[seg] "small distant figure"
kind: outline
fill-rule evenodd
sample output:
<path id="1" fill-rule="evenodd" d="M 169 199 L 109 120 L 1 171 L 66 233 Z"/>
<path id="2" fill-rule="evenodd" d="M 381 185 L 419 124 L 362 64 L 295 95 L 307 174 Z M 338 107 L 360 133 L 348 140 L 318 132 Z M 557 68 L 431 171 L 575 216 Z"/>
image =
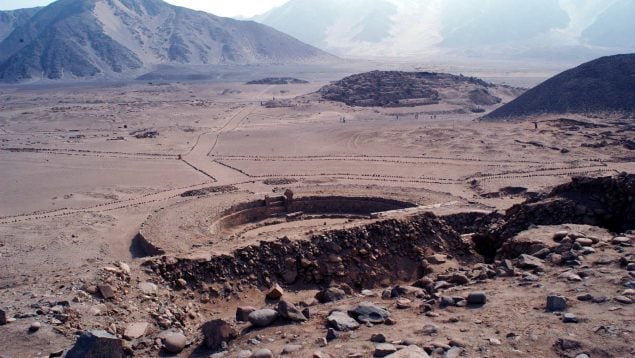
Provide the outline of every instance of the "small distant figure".
<path id="1" fill-rule="evenodd" d="M 538 128 L 538 122 L 536 121 L 533 122 L 535 130 L 539 129 Z"/>

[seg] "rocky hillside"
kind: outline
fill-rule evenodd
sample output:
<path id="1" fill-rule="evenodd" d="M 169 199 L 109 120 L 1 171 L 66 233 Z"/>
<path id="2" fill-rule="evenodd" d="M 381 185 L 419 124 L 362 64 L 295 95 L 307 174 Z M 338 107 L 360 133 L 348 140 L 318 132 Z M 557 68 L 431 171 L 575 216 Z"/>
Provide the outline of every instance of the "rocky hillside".
<path id="1" fill-rule="evenodd" d="M 561 73 L 528 91 L 517 99 L 489 114 L 486 118 L 500 118 L 553 113 L 576 113 L 618 111 L 635 112 L 635 54 L 627 54 L 604 57 L 581 65 L 575 68 Z"/>
<path id="2" fill-rule="evenodd" d="M 13 30 L 0 44 L 0 80 L 18 80 L 44 77 L 53 79 L 126 74 L 135 70 L 147 69 L 159 64 L 181 64 L 198 65 L 221 64 L 268 64 L 316 62 L 332 59 L 330 55 L 269 27 L 252 22 L 234 20 L 171 5 L 159 0 L 59 0 L 39 11 L 27 21 Z"/>
<path id="3" fill-rule="evenodd" d="M 476 78 L 441 73 L 419 72 L 374 71 L 350 76 L 322 88 L 319 92 L 323 99 L 346 103 L 351 106 L 380 107 L 390 107 L 428 105 L 444 103 L 463 104 L 474 109 L 484 106 L 492 106 L 502 102 L 501 96 L 515 96 L 520 90 L 505 86 L 498 86 Z"/>
<path id="4" fill-rule="evenodd" d="M 38 12 L 41 8 L 30 8 L 26 9 L 22 9 L 10 11 L 0 11 L 0 41 L 4 40 L 14 29 L 22 25 L 27 22 L 34 14 Z"/>

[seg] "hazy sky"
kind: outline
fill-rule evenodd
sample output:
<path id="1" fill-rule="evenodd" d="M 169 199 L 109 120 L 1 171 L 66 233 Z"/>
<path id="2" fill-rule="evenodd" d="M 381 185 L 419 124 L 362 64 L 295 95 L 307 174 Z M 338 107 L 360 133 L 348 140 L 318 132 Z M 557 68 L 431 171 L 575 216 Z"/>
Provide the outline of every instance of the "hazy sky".
<path id="1" fill-rule="evenodd" d="M 288 0 L 165 0 L 172 4 L 209 12 L 221 16 L 238 16 L 249 17 L 263 13 L 276 6 L 282 5 Z M 7 10 L 40 6 L 44 6 L 54 1 L 52 0 L 0 0 L 0 10 Z"/>

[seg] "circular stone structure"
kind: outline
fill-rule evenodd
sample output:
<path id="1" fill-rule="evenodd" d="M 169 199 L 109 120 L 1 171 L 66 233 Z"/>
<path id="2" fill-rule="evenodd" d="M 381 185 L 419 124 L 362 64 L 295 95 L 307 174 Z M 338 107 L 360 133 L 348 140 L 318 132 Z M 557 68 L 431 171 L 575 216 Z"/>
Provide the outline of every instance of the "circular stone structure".
<path id="1" fill-rule="evenodd" d="M 409 201 L 382 197 L 325 195 L 294 196 L 292 195 L 262 195 L 256 200 L 256 195 L 246 192 L 233 192 L 216 194 L 184 201 L 156 211 L 143 223 L 137 238 L 139 243 L 147 255 L 169 254 L 176 256 L 216 255 L 229 254 L 237 248 L 283 237 L 293 240 L 300 239 L 319 232 L 335 229 L 348 228 L 376 221 L 380 212 L 397 211 L 410 208 L 416 208 L 418 204 Z"/>

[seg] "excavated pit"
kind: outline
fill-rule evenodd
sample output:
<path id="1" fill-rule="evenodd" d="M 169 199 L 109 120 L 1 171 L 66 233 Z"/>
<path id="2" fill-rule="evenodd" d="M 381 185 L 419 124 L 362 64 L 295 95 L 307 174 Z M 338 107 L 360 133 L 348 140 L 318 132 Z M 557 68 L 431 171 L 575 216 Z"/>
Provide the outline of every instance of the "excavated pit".
<path id="1" fill-rule="evenodd" d="M 505 214 L 476 211 L 455 213 L 439 217 L 429 212 L 407 212 L 413 204 L 389 199 L 375 198 L 310 197 L 291 200 L 277 198 L 241 203 L 232 207 L 230 211 L 223 211 L 215 223 L 221 231 L 273 217 L 284 217 L 301 211 L 304 215 L 368 215 L 367 219 L 349 228 L 319 232 L 297 239 L 284 237 L 244 244 L 224 253 L 209 252 L 190 256 L 166 255 L 149 260 L 144 264 L 174 287 L 183 286 L 183 279 L 189 287 L 207 293 L 211 286 L 228 282 L 265 288 L 277 282 L 300 289 L 322 287 L 334 284 L 347 284 L 357 289 L 369 288 L 394 282 L 406 282 L 416 280 L 430 272 L 429 258 L 437 254 L 444 254 L 456 259 L 459 264 L 466 265 L 484 261 L 490 263 L 506 257 L 500 248 L 520 232 L 537 225 L 586 224 L 604 228 L 616 233 L 635 228 L 635 175 L 620 175 L 606 178 L 575 178 L 569 183 L 556 187 L 550 192 L 510 208 Z M 383 219 L 370 215 L 376 211 L 402 210 L 404 215 Z"/>

